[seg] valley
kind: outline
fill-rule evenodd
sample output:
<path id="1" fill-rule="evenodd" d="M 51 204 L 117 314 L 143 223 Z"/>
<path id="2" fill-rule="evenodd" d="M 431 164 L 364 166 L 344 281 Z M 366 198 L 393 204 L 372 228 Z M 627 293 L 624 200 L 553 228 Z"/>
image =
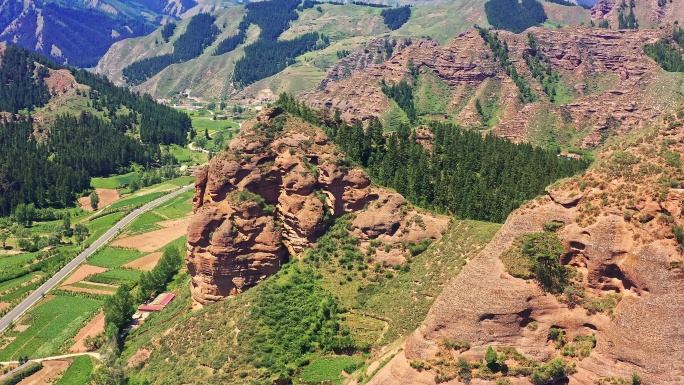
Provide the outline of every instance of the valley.
<path id="1" fill-rule="evenodd" d="M 648 1 L 478 0 L 371 2 L 329 2 L 290 0 L 243 2 L 205 0 L 58 2 L 44 0 L 0 5 L 0 23 L 9 23 L 1 37 L 16 44 L 0 46 L 0 314 L 0 384 L 125 385 L 177 384 L 314 385 L 488 384 L 497 385 L 675 385 L 683 380 L 681 318 L 684 254 L 684 132 L 684 36 L 677 3 Z M 64 40 L 57 30 L 79 35 L 62 55 L 38 47 L 48 37 Z M 42 18 L 62 21 L 59 28 L 45 21 L 36 33 L 32 25 Z"/>

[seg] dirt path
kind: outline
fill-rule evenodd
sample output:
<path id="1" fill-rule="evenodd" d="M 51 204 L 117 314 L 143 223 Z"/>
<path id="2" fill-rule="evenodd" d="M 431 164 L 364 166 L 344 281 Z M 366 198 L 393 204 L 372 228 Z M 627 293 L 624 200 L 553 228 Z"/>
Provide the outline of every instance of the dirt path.
<path id="1" fill-rule="evenodd" d="M 47 361 L 43 363 L 43 368 L 31 376 L 22 380 L 18 385 L 50 385 L 54 383 L 57 378 L 62 376 L 63 372 L 67 370 L 72 360 L 68 359 L 61 359 L 59 360 Z"/>
<path id="2" fill-rule="evenodd" d="M 62 283 L 62 286 L 66 286 L 81 281 L 87 277 L 91 275 L 99 274 L 108 270 L 108 269 L 91 265 L 85 264 L 81 266 L 70 276 Z"/>
<path id="3" fill-rule="evenodd" d="M 132 248 L 144 252 L 154 252 L 165 246 L 169 243 L 185 235 L 188 225 L 190 221 L 190 217 L 186 217 L 170 221 L 159 222 L 159 224 L 165 228 L 147 233 L 129 237 L 118 239 L 110 245 L 128 248 Z"/>
<path id="4" fill-rule="evenodd" d="M 74 353 L 87 352 L 87 348 L 85 346 L 85 342 L 86 338 L 94 336 L 104 331 L 105 324 L 104 320 L 105 318 L 103 312 L 100 312 L 84 327 L 80 330 L 78 334 L 74 337 L 75 343 L 69 349 L 69 353 Z"/>
<path id="5" fill-rule="evenodd" d="M 161 258 L 163 254 L 162 252 L 155 252 L 142 257 L 138 259 L 123 265 L 124 268 L 128 268 L 146 271 L 152 271 Z"/>
<path id="6" fill-rule="evenodd" d="M 99 294 L 112 295 L 116 292 L 115 291 L 104 289 L 87 288 L 68 285 L 64 286 L 61 286 L 60 289 L 72 291 L 74 292 L 78 292 L 94 294 Z M 111 285 L 113 286 L 111 287 L 117 288 L 119 287 Z"/>
<path id="7" fill-rule="evenodd" d="M 96 188 L 95 191 L 99 198 L 98 210 L 105 207 L 120 199 L 120 197 L 117 191 L 112 189 L 106 189 Z M 78 199 L 78 202 L 81 207 L 82 208 L 88 211 L 94 211 L 90 204 L 90 197 L 86 196 Z"/>

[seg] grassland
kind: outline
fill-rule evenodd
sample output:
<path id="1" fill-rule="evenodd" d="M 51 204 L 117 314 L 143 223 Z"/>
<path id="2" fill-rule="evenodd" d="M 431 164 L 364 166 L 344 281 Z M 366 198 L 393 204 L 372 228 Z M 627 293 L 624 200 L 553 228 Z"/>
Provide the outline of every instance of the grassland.
<path id="1" fill-rule="evenodd" d="M 94 367 L 92 358 L 89 356 L 77 356 L 73 361 L 62 377 L 54 385 L 81 385 L 89 383 L 90 376 L 93 371 Z"/>
<path id="2" fill-rule="evenodd" d="M 112 247 L 106 247 L 101 249 L 94 255 L 88 259 L 88 264 L 108 268 L 117 268 L 122 266 L 143 256 L 144 253 L 134 250 Z"/>
<path id="3" fill-rule="evenodd" d="M 199 135 L 203 134 L 206 130 L 210 133 L 230 129 L 236 129 L 240 126 L 236 123 L 228 120 L 212 120 L 211 117 L 202 117 L 191 115 L 192 126 L 196 131 Z"/>
<path id="4" fill-rule="evenodd" d="M 435 72 L 429 69 L 419 77 L 414 93 L 416 111 L 419 115 L 432 114 L 447 114 L 449 111 L 449 107 L 452 91 L 447 83 L 442 80 Z"/>
<path id="5" fill-rule="evenodd" d="M 0 361 L 15 360 L 24 355 L 31 357 L 45 357 L 65 353 L 68 347 L 66 342 L 73 338 L 77 333 L 92 317 L 100 308 L 102 303 L 98 300 L 65 296 L 58 296 L 51 298 L 47 298 L 27 315 L 22 322 L 30 326 L 23 333 L 15 330 L 8 331 L 3 338 L 15 337 L 4 349 L 0 350 Z"/>

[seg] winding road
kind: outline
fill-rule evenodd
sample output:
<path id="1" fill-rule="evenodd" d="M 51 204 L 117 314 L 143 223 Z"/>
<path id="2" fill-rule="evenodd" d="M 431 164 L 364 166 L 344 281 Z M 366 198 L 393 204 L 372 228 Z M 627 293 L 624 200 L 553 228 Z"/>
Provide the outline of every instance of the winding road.
<path id="1" fill-rule="evenodd" d="M 101 247 L 112 239 L 118 234 L 120 230 L 145 212 L 164 202 L 188 191 L 194 188 L 194 183 L 156 199 L 133 211 L 117 223 L 101 237 L 95 241 L 85 250 L 70 262 L 3 317 L 0 320 L 0 333 L 8 327 L 33 306 L 48 292 L 56 286 L 65 278 L 70 274 L 90 256 L 94 253 Z"/>

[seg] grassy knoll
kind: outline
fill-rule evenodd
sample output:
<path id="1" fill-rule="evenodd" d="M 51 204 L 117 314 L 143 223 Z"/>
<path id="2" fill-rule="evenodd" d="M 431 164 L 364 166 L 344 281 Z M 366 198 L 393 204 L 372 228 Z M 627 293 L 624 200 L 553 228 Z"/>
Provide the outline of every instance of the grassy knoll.
<path id="1" fill-rule="evenodd" d="M 77 356 L 73 361 L 62 377 L 56 382 L 56 385 L 81 385 L 89 382 L 90 376 L 93 371 L 94 367 L 92 359 L 90 356 Z"/>
<path id="2" fill-rule="evenodd" d="M 68 348 L 66 341 L 72 339 L 100 308 L 102 304 L 100 300 L 73 297 L 69 296 L 57 296 L 46 300 L 29 312 L 22 322 L 30 326 L 23 332 L 12 330 L 5 333 L 4 338 L 15 337 L 4 349 L 0 350 L 0 360 L 5 361 L 18 359 L 18 357 L 26 355 L 30 357 L 45 357 L 65 353 Z"/>
<path id="3" fill-rule="evenodd" d="M 135 250 L 113 247 L 106 247 L 101 249 L 94 255 L 89 258 L 87 263 L 96 266 L 107 268 L 117 268 L 142 257 L 144 253 Z"/>

